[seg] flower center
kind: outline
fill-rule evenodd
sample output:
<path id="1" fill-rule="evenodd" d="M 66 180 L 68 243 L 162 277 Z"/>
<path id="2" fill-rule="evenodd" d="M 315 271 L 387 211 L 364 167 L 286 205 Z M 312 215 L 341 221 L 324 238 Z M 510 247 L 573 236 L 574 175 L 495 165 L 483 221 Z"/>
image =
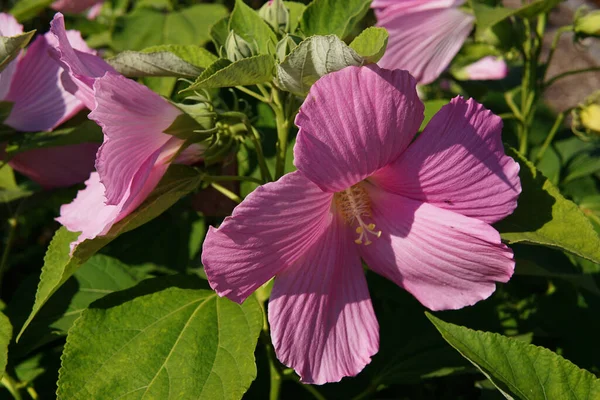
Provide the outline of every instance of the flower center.
<path id="1" fill-rule="evenodd" d="M 359 183 L 351 187 L 340 192 L 336 192 L 334 196 L 336 204 L 342 216 L 347 223 L 351 225 L 357 222 L 358 226 L 355 231 L 359 235 L 354 243 L 368 245 L 372 243 L 369 239 L 369 234 L 379 238 L 381 235 L 381 231 L 375 231 L 375 224 L 372 223 L 366 224 L 363 219 L 365 217 L 371 217 L 371 206 L 370 199 L 366 190 Z"/>

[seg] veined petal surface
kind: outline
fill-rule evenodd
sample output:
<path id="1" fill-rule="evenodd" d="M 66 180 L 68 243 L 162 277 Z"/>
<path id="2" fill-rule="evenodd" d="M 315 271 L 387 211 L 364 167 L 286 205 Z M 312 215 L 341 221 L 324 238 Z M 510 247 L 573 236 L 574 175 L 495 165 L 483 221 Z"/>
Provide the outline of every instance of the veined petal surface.
<path id="1" fill-rule="evenodd" d="M 9 37 L 18 35 L 23 33 L 23 27 L 12 15 L 5 13 L 0 13 L 0 36 Z M 5 96 L 8 94 L 18 62 L 18 57 L 9 63 L 0 74 L 0 101 L 4 100 Z"/>

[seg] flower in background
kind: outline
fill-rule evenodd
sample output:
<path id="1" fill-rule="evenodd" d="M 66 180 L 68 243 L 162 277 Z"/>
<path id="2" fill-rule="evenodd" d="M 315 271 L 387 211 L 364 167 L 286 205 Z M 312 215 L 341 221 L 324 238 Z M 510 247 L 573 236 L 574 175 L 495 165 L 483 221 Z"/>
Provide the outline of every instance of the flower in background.
<path id="1" fill-rule="evenodd" d="M 378 26 L 386 28 L 389 34 L 388 46 L 384 55 L 378 63 L 381 67 L 392 69 L 404 69 L 409 71 L 421 85 L 433 82 L 447 67 L 459 50 L 473 28 L 474 17 L 458 9 L 466 0 L 373 0 L 371 7 L 375 10 Z"/>
<path id="2" fill-rule="evenodd" d="M 581 139 L 585 141 L 596 141 L 600 140 L 600 91 L 596 91 L 585 99 L 583 103 L 574 108 L 571 113 L 572 117 L 572 122 L 571 127 L 573 132 Z"/>
<path id="3" fill-rule="evenodd" d="M 477 61 L 466 66 L 454 74 L 458 79 L 467 80 L 500 80 L 505 78 L 508 73 L 508 67 L 503 58 L 491 56 L 486 56 Z"/>
<path id="4" fill-rule="evenodd" d="M 83 104 L 64 88 L 73 84 L 67 76 L 63 76 L 63 71 L 59 64 L 50 56 L 49 51 L 55 41 L 52 34 L 39 35 L 27 49 L 24 56 L 18 57 L 0 73 L 0 101 L 12 102 L 12 110 L 3 123 L 18 131 L 26 132 L 49 131 L 62 124 L 84 108 Z M 38 183 L 46 189 L 73 185 L 84 181 L 93 169 L 98 143 L 83 143 L 74 145 L 36 149 L 17 154 L 8 162 L 12 167 Z M 5 36 L 13 36 L 22 33 L 22 27 L 11 15 L 0 13 L 0 35 Z M 85 43 L 77 31 L 64 32 L 78 50 L 86 54 L 95 53 Z"/>
<path id="5" fill-rule="evenodd" d="M 103 5 L 104 0 L 57 0 L 52 3 L 51 8 L 57 11 L 72 14 L 78 14 L 83 12 L 87 10 L 87 19 L 95 19 L 99 14 Z"/>
<path id="6" fill-rule="evenodd" d="M 272 337 L 278 359 L 298 372 L 304 383 L 322 384 L 358 374 L 378 350 L 379 333 L 360 259 L 372 269 L 410 292 L 424 305 L 433 310 L 458 309 L 489 297 L 495 289 L 495 282 L 507 282 L 515 269 L 512 251 L 502 243 L 498 232 L 490 225 L 513 212 L 520 190 L 519 165 L 504 153 L 501 137 L 502 120 L 478 103 L 458 97 L 442 108 L 414 141 L 423 118 L 424 106 L 417 96 L 415 79 L 405 71 L 389 71 L 376 66 L 350 67 L 324 76 L 312 87 L 295 120 L 299 130 L 294 151 L 296 171 L 253 191 L 217 229 L 211 227 L 203 246 L 202 262 L 212 288 L 219 294 L 239 303 L 275 275 L 268 311 Z"/>

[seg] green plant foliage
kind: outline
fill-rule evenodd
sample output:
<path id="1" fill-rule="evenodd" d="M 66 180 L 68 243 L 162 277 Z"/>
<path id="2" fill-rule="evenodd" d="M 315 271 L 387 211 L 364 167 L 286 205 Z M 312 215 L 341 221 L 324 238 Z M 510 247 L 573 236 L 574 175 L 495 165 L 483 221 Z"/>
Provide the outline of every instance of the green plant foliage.
<path id="1" fill-rule="evenodd" d="M 42 10 L 50 5 L 54 0 L 19 0 L 9 12 L 11 14 L 20 22 L 26 21 L 34 17 L 39 14 Z"/>
<path id="2" fill-rule="evenodd" d="M 508 18 L 514 16 L 519 16 L 525 18 L 532 18 L 538 15 L 549 11 L 560 3 L 563 0 L 539 0 L 528 4 L 520 8 L 515 8 L 493 7 L 481 2 L 471 0 L 471 3 L 476 20 L 478 32 L 482 32 L 487 29 Z"/>
<path id="3" fill-rule="evenodd" d="M 248 6 L 241 0 L 236 0 L 235 7 L 230 16 L 228 30 L 240 36 L 258 49 L 260 54 L 268 54 L 274 51 L 277 40 L 276 35 L 266 22 L 259 16 L 257 12 Z"/>
<path id="4" fill-rule="evenodd" d="M 131 289 L 110 295 L 92 305 L 75 324 L 69 332 L 60 370 L 58 398 L 82 399 L 116 397 L 170 399 L 240 399 L 256 376 L 254 351 L 263 322 L 262 310 L 255 298 L 251 296 L 242 306 L 217 296 L 213 291 L 203 289 L 204 284 L 187 276 L 176 276 L 168 279 L 160 278 L 147 281 Z"/>
<path id="5" fill-rule="evenodd" d="M 146 8 L 141 8 L 117 19 L 116 27 L 112 35 L 111 43 L 115 50 L 121 51 L 126 50 L 140 50 L 152 46 L 167 44 L 192 45 L 202 45 L 210 40 L 209 27 L 227 14 L 227 9 L 221 5 L 215 4 L 199 4 L 188 8 L 166 14 L 160 11 Z"/>
<path id="6" fill-rule="evenodd" d="M 277 78 L 278 86 L 284 90 L 300 95 L 305 96 L 313 84 L 321 77 L 328 73 L 339 70 L 348 66 L 361 66 L 365 60 L 354 50 L 334 35 L 327 36 L 313 36 L 303 41 L 296 47 L 292 51 L 277 68 Z"/>
<path id="7" fill-rule="evenodd" d="M 21 50 L 25 48 L 32 38 L 36 31 L 30 31 L 19 35 L 7 37 L 8 36 L 0 36 L 0 72 L 2 72 L 7 65 L 12 61 L 19 55 Z"/>
<path id="8" fill-rule="evenodd" d="M 274 58 L 270 55 L 263 54 L 233 62 L 226 59 L 220 59 L 216 61 L 203 72 L 196 80 L 193 84 L 182 92 L 186 92 L 203 89 L 253 85 L 270 81 L 272 79 L 275 62 Z"/>
<path id="9" fill-rule="evenodd" d="M 11 340 L 12 336 L 12 326 L 10 320 L 2 313 L 0 313 L 0 379 L 4 374 L 8 359 L 8 346 Z"/>
<path id="10" fill-rule="evenodd" d="M 194 169 L 181 165 L 171 165 L 163 178 L 155 189 L 144 202 L 135 211 L 113 226 L 106 235 L 90 240 L 86 240 L 79 244 L 71 256 L 69 244 L 78 238 L 79 234 L 70 232 L 63 227 L 56 232 L 48 249 L 45 257 L 34 305 L 30 315 L 21 330 L 20 336 L 43 306 L 48 300 L 82 264 L 103 247 L 121 234 L 136 228 L 151 220 L 173 205 L 176 201 L 196 188 L 201 180 L 201 176 Z"/>
<path id="11" fill-rule="evenodd" d="M 379 61 L 384 54 L 388 43 L 388 33 L 384 28 L 370 27 L 366 29 L 350 43 L 350 47 L 355 50 L 358 54 L 364 58 L 367 63 L 375 63 Z"/>
<path id="12" fill-rule="evenodd" d="M 524 400 L 545 399 L 571 399 L 592 400 L 600 397 L 600 380 L 589 372 L 581 369 L 570 362 L 547 349 L 528 344 L 493 333 L 477 331 L 445 322 L 427 313 L 428 317 L 445 339 L 449 343 L 465 357 L 485 374 L 507 398 L 516 398 Z"/>
<path id="13" fill-rule="evenodd" d="M 289 23 L 290 21 L 289 32 L 291 33 L 295 33 L 300 23 L 301 16 L 306 8 L 306 5 L 298 2 L 292 1 L 283 1 L 284 5 L 288 8 L 289 12 Z"/>
<path id="14" fill-rule="evenodd" d="M 595 262 L 600 262 L 600 239 L 590 222 L 576 205 L 562 196 L 557 188 L 528 161 L 516 151 L 512 151 L 512 155 L 521 165 L 520 174 L 522 189 L 515 212 L 495 225 L 500 232 L 503 239 L 509 243 L 526 243 L 543 245 L 562 249 Z"/>
<path id="15" fill-rule="evenodd" d="M 302 15 L 300 23 L 300 28 L 306 36 L 321 35 L 328 35 L 332 34 L 344 39 L 352 32 L 357 24 L 365 15 L 369 9 L 371 0 L 350 0 L 342 2 L 334 0 L 313 0 L 306 8 Z"/>

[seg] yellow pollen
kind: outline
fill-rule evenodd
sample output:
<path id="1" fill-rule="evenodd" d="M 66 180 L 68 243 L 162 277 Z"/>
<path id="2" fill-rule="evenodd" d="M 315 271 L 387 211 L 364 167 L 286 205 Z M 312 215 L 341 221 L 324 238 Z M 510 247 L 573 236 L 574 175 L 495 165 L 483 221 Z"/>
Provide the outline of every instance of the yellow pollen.
<path id="1" fill-rule="evenodd" d="M 372 223 L 366 224 L 362 218 L 371 217 L 371 206 L 370 199 L 366 190 L 359 183 L 349 188 L 335 194 L 335 199 L 337 207 L 346 222 L 350 225 L 358 222 L 358 226 L 355 231 L 359 235 L 354 243 L 368 245 L 372 243 L 368 236 L 369 233 L 377 238 L 381 237 L 381 231 L 375 231 L 375 224 Z"/>

